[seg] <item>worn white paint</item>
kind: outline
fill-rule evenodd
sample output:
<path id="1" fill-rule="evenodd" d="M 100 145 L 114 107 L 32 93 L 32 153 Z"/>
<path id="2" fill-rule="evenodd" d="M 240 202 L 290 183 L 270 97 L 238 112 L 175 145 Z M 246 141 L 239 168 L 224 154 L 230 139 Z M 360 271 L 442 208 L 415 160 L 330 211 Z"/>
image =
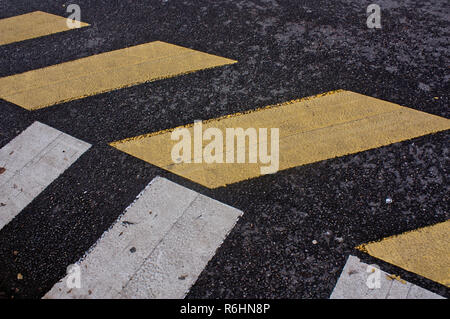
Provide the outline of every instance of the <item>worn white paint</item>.
<path id="1" fill-rule="evenodd" d="M 0 150 L 0 166 L 4 172 L 0 174 L 0 229 L 4 227 L 10 221 L 63 172 L 75 162 L 91 145 L 44 124 L 39 122 L 35 122 Z"/>
<path id="2" fill-rule="evenodd" d="M 350 255 L 347 261 L 335 287 L 329 299 L 442 299 L 443 297 L 420 287 L 400 279 L 400 280 L 394 278 L 374 265 L 369 265 L 375 268 L 379 270 L 379 287 L 371 289 L 367 284 L 369 276 L 376 276 L 375 272 L 371 271 L 368 264 L 361 262 L 357 257 Z M 369 282 L 374 282 L 369 280 Z"/>
<path id="3" fill-rule="evenodd" d="M 81 288 L 70 288 L 66 285 L 69 275 L 59 281 L 43 298 L 183 298 L 235 224 L 243 212 L 157 176 L 141 193 L 136 200 L 78 263 L 81 270 Z"/>

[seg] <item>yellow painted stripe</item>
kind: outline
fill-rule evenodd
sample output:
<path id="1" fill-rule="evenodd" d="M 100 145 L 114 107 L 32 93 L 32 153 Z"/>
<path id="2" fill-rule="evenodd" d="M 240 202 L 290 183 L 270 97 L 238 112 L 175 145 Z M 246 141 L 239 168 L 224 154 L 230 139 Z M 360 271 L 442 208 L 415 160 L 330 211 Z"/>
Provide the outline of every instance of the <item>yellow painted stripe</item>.
<path id="1" fill-rule="evenodd" d="M 225 128 L 269 128 L 279 128 L 279 153 L 280 157 L 279 168 L 282 170 L 327 159 L 363 151 L 450 128 L 450 120 L 418 111 L 395 104 L 352 92 L 340 90 L 305 99 L 297 100 L 274 106 L 267 107 L 242 114 L 237 114 L 203 122 L 203 131 L 211 127 L 219 128 L 223 133 L 225 142 Z M 179 142 L 170 140 L 172 129 L 127 139 L 111 143 L 112 146 L 124 152 L 210 188 L 214 188 L 260 176 L 260 167 L 267 164 L 211 163 L 185 163 L 175 164 L 171 157 L 172 147 Z M 190 132 L 194 137 L 192 125 L 186 125 Z M 209 143 L 204 141 L 203 148 Z"/>
<path id="2" fill-rule="evenodd" d="M 35 12 L 29 13 L 13 17 L 2 19 L 0 21 L 0 45 L 12 43 L 43 36 L 70 30 L 66 23 L 67 18 L 39 11 Z M 80 22 L 80 27 L 90 26 L 86 23 Z"/>
<path id="3" fill-rule="evenodd" d="M 170 44 L 158 41 L 100 54 L 4 78 L 0 78 L 0 97 L 11 102 L 30 110 L 34 110 L 60 103 L 145 82 L 176 76 L 182 74 L 229 64 L 236 63 L 236 61 Z"/>
<path id="4" fill-rule="evenodd" d="M 435 225 L 404 233 L 399 235 L 386 238 L 378 242 L 374 242 L 362 245 L 356 248 L 377 258 L 424 277 L 444 285 L 450 288 L 450 221 L 446 221 Z"/>

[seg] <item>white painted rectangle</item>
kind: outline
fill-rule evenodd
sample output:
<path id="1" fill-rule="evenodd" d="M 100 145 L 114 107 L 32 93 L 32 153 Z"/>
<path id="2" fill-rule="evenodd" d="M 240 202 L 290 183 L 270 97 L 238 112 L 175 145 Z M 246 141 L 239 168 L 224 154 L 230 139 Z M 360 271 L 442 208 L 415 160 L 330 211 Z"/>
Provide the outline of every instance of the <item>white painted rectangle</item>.
<path id="1" fill-rule="evenodd" d="M 160 177 L 156 177 L 141 193 L 112 227 L 99 240 L 77 264 L 80 268 L 81 288 L 71 288 L 66 285 L 69 275 L 59 281 L 43 298 L 183 298 L 241 215 L 241 211 L 199 194 L 193 191 Z"/>
<path id="2" fill-rule="evenodd" d="M 91 145 L 44 124 L 39 122 L 35 122 L 0 150 L 0 167 L 4 168 L 4 172 L 0 176 L 0 229 L 4 227 L 10 221 L 63 172 L 75 162 Z"/>
<path id="3" fill-rule="evenodd" d="M 350 255 L 344 267 L 336 285 L 329 299 L 444 299 L 443 297 L 420 287 L 403 280 L 399 280 L 389 277 L 387 273 L 381 270 L 375 265 L 370 265 L 378 269 L 379 273 L 377 274 L 368 269 L 369 265 L 360 261 L 358 257 Z M 378 276 L 379 281 L 379 285 L 370 285 L 376 281 Z"/>

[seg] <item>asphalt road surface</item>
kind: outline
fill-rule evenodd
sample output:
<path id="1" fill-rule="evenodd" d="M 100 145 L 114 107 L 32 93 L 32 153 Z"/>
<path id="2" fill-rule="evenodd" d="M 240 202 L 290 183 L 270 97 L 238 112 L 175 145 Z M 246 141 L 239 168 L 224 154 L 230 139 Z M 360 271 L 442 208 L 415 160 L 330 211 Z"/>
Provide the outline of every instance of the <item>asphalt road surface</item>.
<path id="1" fill-rule="evenodd" d="M 0 231 L 0 295 L 6 298 L 40 298 L 66 274 L 66 267 L 76 262 L 114 222 L 147 184 L 158 175 L 245 212 L 190 290 L 186 298 L 329 298 L 349 255 L 355 255 L 368 264 L 375 263 L 385 271 L 447 298 L 450 294 L 446 286 L 355 250 L 358 245 L 449 220 L 449 131 L 444 131 L 358 153 L 292 168 L 214 189 L 210 189 L 119 151 L 108 144 L 113 141 L 236 113 L 338 89 L 349 90 L 449 119 L 449 26 L 450 8 L 447 0 L 417 1 L 375 1 L 381 8 L 382 29 L 368 29 L 366 7 L 374 1 L 343 0 L 241 1 L 147 1 L 141 0 L 103 1 L 75 0 L 81 9 L 81 19 L 91 26 L 0 46 L 0 78 L 110 51 L 158 40 L 231 59 L 238 63 L 120 89 L 33 111 L 29 111 L 5 100 L 0 100 L 0 148 L 4 146 L 36 120 L 92 145 L 81 157 L 43 191 Z M 72 2 L 57 1 L 0 0 L 0 19 L 39 10 L 66 17 L 66 6 Z"/>

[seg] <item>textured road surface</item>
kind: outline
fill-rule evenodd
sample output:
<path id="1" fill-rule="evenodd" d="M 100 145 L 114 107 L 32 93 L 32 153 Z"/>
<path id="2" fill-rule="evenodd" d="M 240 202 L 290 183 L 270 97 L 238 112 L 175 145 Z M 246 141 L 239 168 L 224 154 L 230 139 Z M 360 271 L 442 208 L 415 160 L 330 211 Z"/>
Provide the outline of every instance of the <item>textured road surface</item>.
<path id="1" fill-rule="evenodd" d="M 142 0 L 100 1 L 76 0 L 82 11 L 82 20 L 92 26 L 0 47 L 0 76 L 6 76 L 129 46 L 159 40 L 237 60 L 236 64 L 101 94 L 32 112 L 0 99 L 0 148 L 36 120 L 94 145 L 0 232 L 0 295 L 4 297 L 41 297 L 65 274 L 66 266 L 78 260 L 135 197 L 157 174 L 244 211 L 243 216 L 190 291 L 188 298 L 328 298 L 350 253 L 367 263 L 375 263 L 387 272 L 397 274 L 408 281 L 447 297 L 449 293 L 445 287 L 355 251 L 357 245 L 449 219 L 449 132 L 444 132 L 353 155 L 295 168 L 213 190 L 207 189 L 116 150 L 106 144 L 112 141 L 263 106 L 337 89 L 350 90 L 449 118 L 449 8 L 447 0 L 405 1 L 376 0 L 382 10 L 382 30 L 368 29 L 366 25 L 366 6 L 374 1 L 343 0 L 275 1 L 146 1 Z M 72 2 L 54 1 L 0 0 L 0 19 L 37 10 L 67 16 L 64 6 Z M 23 274 L 23 280 L 17 280 L 17 273 Z M 387 196 L 393 199 L 391 204 L 386 203 Z"/>

